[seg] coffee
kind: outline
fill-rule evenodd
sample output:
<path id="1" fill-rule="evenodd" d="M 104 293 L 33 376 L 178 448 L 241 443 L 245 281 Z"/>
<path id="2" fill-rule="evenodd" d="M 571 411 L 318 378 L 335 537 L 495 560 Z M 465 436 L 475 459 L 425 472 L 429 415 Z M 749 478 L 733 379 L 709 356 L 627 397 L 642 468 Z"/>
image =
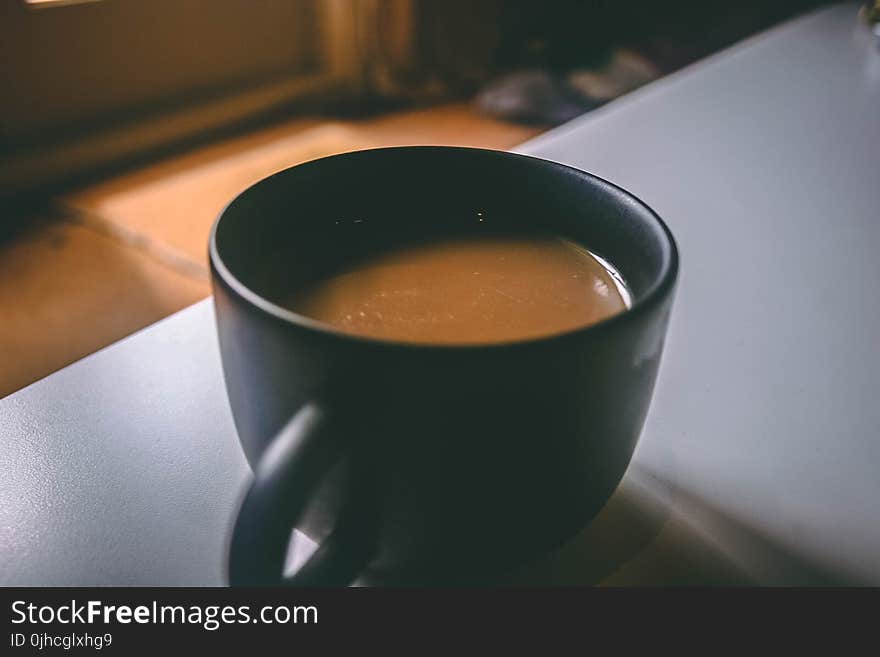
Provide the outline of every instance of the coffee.
<path id="1" fill-rule="evenodd" d="M 322 159 L 279 172 L 245 191 L 224 210 L 213 228 L 209 249 L 219 350 L 231 409 L 242 448 L 254 475 L 228 535 L 228 582 L 234 586 L 451 585 L 495 585 L 571 537 L 604 507 L 630 462 L 651 400 L 675 287 L 678 253 L 660 218 L 633 196 L 608 182 L 559 164 L 509 153 L 466 148 L 416 147 L 367 150 Z M 292 529 L 323 542 L 294 573 L 288 567 Z M 554 235 L 564 236 L 620 267 L 635 301 L 625 312 L 626 295 L 602 260 Z M 582 330 L 574 330 L 615 312 L 619 314 Z M 561 337 L 528 341 L 528 337 L 562 333 Z"/>
<path id="2" fill-rule="evenodd" d="M 288 295 L 282 305 L 298 313 L 331 325 L 342 332 L 397 341 L 449 344 L 498 342 L 532 338 L 561 332 L 589 325 L 627 309 L 629 296 L 619 276 L 610 267 L 587 250 L 567 240 L 551 236 L 487 236 L 452 239 L 404 247 L 374 255 Z"/>

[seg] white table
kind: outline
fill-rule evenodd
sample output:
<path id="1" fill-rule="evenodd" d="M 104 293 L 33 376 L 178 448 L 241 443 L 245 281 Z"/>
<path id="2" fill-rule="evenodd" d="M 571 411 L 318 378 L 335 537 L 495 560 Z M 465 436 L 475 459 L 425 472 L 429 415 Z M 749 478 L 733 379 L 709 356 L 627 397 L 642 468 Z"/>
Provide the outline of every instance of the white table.
<path id="1" fill-rule="evenodd" d="M 527 581 L 638 583 L 687 582 L 880 583 L 880 55 L 852 5 L 837 5 L 781 26 L 646 87 L 522 146 L 519 150 L 572 164 L 623 185 L 651 204 L 672 227 L 683 255 L 681 280 L 656 395 L 634 462 L 617 494 L 593 524 L 561 551 L 521 576 Z M 237 442 L 223 386 L 210 300 L 159 323 L 0 401 L 0 585 L 222 585 L 226 528 L 249 472 Z"/>

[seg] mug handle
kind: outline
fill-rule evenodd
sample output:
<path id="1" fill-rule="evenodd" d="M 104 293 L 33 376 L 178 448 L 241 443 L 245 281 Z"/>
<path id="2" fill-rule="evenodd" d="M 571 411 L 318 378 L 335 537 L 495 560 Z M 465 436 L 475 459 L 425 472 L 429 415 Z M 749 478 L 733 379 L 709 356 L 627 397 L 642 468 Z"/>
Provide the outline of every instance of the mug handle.
<path id="1" fill-rule="evenodd" d="M 335 528 L 310 557 L 295 573 L 285 576 L 284 570 L 291 533 L 301 516 L 311 495 L 327 471 L 341 456 L 341 444 L 327 419 L 327 412 L 321 403 L 313 401 L 304 405 L 280 431 L 266 448 L 254 472 L 254 479 L 239 510 L 231 538 L 228 560 L 228 578 L 230 586 L 345 586 L 350 584 L 363 568 L 370 556 L 363 538 L 356 535 L 358 522 L 348 523 L 344 511 Z"/>

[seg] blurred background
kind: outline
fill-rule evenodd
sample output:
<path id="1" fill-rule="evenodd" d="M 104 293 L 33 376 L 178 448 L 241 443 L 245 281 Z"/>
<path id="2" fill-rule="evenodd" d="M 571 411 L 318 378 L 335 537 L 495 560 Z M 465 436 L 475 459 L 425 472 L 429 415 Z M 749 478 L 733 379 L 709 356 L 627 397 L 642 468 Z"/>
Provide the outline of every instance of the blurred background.
<path id="1" fill-rule="evenodd" d="M 220 209 L 241 189 L 281 168 L 338 152 L 389 145 L 450 144 L 506 149 L 783 20 L 822 4 L 813 0 L 524 1 L 518 0 L 77 0 L 0 0 L 0 398 L 209 294 L 206 257 L 207 232 Z"/>

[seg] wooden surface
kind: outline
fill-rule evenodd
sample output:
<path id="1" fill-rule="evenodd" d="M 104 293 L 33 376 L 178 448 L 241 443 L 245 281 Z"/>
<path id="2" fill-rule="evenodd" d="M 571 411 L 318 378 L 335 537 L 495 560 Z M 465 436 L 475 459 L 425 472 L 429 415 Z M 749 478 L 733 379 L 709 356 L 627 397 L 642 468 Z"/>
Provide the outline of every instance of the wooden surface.
<path id="1" fill-rule="evenodd" d="M 72 362 L 209 294 L 206 257 L 207 234 L 220 209 L 239 191 L 275 171 L 321 156 L 372 147 L 419 144 L 460 145 L 507 149 L 537 134 L 540 130 L 481 117 L 465 104 L 454 104 L 380 116 L 365 120 L 329 120 L 316 117 L 297 118 L 185 152 L 72 192 L 55 201 L 61 218 L 41 222 L 19 237 L 0 246 L 0 354 L 0 398 Z"/>
<path id="2" fill-rule="evenodd" d="M 65 208 L 91 222 L 96 221 L 114 233 L 139 240 L 158 257 L 175 262 L 184 262 L 195 272 L 207 276 L 206 243 L 209 228 L 225 204 L 246 187 L 278 170 L 313 159 L 342 152 L 382 146 L 420 144 L 466 145 L 500 149 L 510 148 L 536 134 L 537 130 L 480 117 L 463 104 L 390 115 L 366 121 L 320 121 L 308 118 L 296 119 L 181 156 L 90 187 L 61 199 Z"/>
<path id="3" fill-rule="evenodd" d="M 0 246 L 0 306 L 3 310 L 0 325 L 0 352 L 2 356 L 0 371 L 0 398 L 5 395 L 206 296 L 209 292 L 209 285 L 158 263 L 140 250 L 78 225 L 53 222 L 43 224 L 12 242 Z"/>

